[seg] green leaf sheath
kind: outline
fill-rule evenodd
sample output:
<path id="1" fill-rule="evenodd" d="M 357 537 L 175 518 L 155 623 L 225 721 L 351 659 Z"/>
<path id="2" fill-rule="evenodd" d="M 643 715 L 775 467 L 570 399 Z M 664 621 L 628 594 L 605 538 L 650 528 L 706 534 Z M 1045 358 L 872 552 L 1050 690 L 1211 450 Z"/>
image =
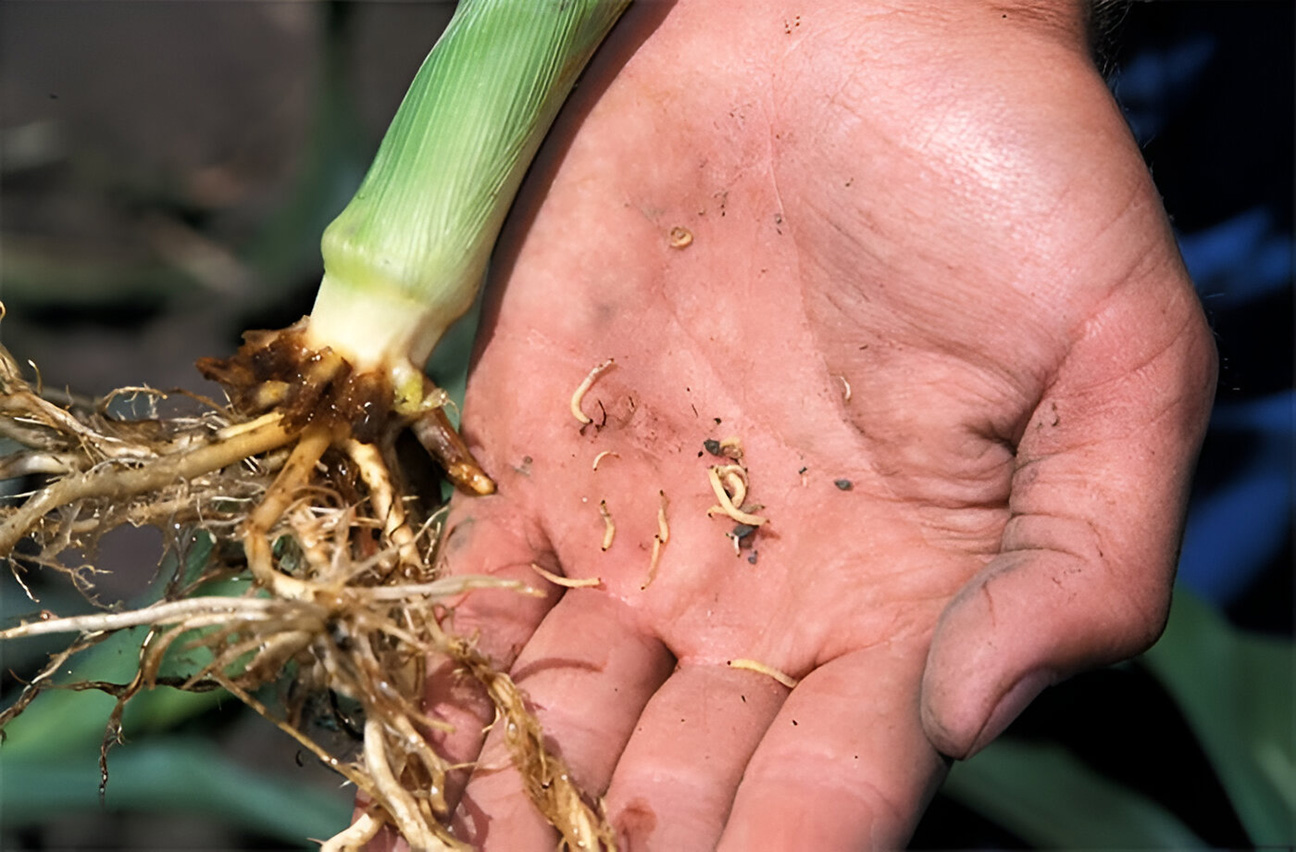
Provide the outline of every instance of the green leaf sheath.
<path id="1" fill-rule="evenodd" d="M 311 320 L 311 333 L 317 345 L 330 345 L 363 366 L 380 366 L 402 358 L 421 366 L 446 327 L 469 308 L 480 286 L 493 245 L 524 174 L 571 87 L 629 0 L 463 0 L 411 85 L 356 196 L 326 230 L 322 244 L 325 272 Z"/>

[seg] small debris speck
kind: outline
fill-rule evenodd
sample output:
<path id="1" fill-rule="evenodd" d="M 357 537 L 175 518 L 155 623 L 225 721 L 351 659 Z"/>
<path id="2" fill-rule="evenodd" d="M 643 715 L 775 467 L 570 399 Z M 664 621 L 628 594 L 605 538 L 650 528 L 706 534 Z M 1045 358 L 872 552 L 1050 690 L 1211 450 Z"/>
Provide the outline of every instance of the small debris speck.
<path id="1" fill-rule="evenodd" d="M 842 478 L 834 481 L 834 485 L 840 490 L 845 491 L 850 491 L 853 487 L 853 483 L 848 479 Z"/>
<path id="2" fill-rule="evenodd" d="M 747 559 L 748 563 L 753 565 L 757 564 L 758 559 L 758 555 L 757 551 L 753 550 Z"/>
<path id="3" fill-rule="evenodd" d="M 720 441 L 713 439 L 707 439 L 703 441 L 703 446 L 706 452 L 718 457 L 722 457 L 723 453 Z"/>

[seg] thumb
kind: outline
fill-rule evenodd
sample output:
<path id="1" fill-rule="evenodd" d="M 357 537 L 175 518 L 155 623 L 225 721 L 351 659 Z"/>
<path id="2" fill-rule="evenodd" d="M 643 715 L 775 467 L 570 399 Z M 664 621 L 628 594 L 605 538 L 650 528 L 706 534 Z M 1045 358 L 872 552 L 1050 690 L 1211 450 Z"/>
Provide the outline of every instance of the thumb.
<path id="1" fill-rule="evenodd" d="M 1134 655 L 1149 646 L 1161 631 L 1169 598 L 1169 571 L 1157 570 L 1122 588 L 1099 566 L 1062 552 L 1020 552 L 1001 555 L 959 593 L 944 611 L 933 638 L 922 683 L 922 723 L 929 739 L 942 754 L 959 759 L 970 757 L 995 739 L 1043 689 L 1078 671 Z"/>
<path id="2" fill-rule="evenodd" d="M 1209 410 L 1215 375 L 1215 348 L 1187 282 L 1175 287 L 1146 287 L 1113 299 L 1083 330 L 1019 441 L 1001 550 L 949 603 L 935 628 L 922 683 L 921 716 L 928 738 L 942 754 L 964 759 L 987 745 L 1048 685 L 1079 670 L 1120 660 L 1150 647 L 1164 627 L 1191 471 Z"/>

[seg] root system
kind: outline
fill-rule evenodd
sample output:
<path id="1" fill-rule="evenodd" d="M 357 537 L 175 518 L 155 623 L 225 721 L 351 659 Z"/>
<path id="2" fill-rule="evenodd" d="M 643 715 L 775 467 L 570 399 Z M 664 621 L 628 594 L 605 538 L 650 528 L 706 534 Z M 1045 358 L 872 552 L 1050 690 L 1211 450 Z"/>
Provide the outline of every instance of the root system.
<path id="1" fill-rule="evenodd" d="M 100 537 L 120 525 L 159 527 L 171 556 L 152 604 L 128 611 L 100 607 L 90 614 L 64 617 L 51 613 L 0 631 L 3 642 L 54 632 L 75 635 L 0 716 L 0 730 L 51 686 L 103 689 L 116 697 L 100 758 L 118 736 L 123 706 L 141 691 L 164 684 L 191 692 L 223 687 L 266 717 L 355 785 L 369 805 L 352 826 L 323 845 L 327 850 L 358 849 L 384 825 L 394 826 L 415 850 L 466 849 L 447 829 L 446 774 L 453 768 L 434 745 L 442 724 L 420 708 L 425 672 L 447 658 L 490 695 L 529 794 L 571 849 L 615 848 L 600 806 L 578 791 L 562 761 L 547 749 L 540 727 L 518 688 L 466 639 L 445 629 L 452 599 L 479 586 L 527 587 L 482 576 L 438 577 L 439 500 L 407 483 L 396 455 L 404 434 L 411 433 L 430 451 L 458 488 L 485 494 L 494 488 L 444 417 L 442 393 L 428 383 L 422 405 L 395 411 L 391 386 L 380 374 L 358 373 L 332 352 L 307 349 L 300 325 L 280 332 L 252 333 L 234 358 L 199 362 L 200 371 L 223 384 L 230 402 L 131 388 L 92 402 L 57 405 L 27 381 L 14 358 L 0 347 L 0 435 L 20 447 L 0 460 L 0 479 L 29 482 L 32 488 L 0 509 L 0 552 L 21 584 L 32 570 L 58 571 L 93 601 L 93 555 Z M 58 682 L 70 659 L 120 630 L 144 628 L 137 674 L 126 683 Z M 311 737 L 310 713 L 320 697 L 344 697 L 358 707 L 360 742 L 352 754 L 335 754 Z M 144 416 L 118 414 L 127 400 Z M 196 658 L 178 678 L 170 672 Z"/>

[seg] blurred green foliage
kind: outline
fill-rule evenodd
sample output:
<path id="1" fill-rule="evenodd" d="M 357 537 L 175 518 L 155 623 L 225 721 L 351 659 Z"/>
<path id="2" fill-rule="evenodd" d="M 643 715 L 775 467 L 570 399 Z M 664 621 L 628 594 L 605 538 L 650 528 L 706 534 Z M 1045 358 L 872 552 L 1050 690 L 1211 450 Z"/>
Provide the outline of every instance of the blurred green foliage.
<path id="1" fill-rule="evenodd" d="M 1289 848 L 1296 845 L 1296 713 L 1293 701 L 1296 648 L 1291 641 L 1239 631 L 1203 601 L 1180 588 L 1176 594 L 1167 628 L 1161 641 L 1135 663 L 1163 684 L 1188 722 L 1254 847 Z M 1176 813 L 1120 781 L 1096 771 L 1079 756 L 1057 743 L 1028 741 L 1008 735 L 952 770 L 943 793 L 1037 848 L 1052 849 L 1187 849 L 1207 846 Z"/>

